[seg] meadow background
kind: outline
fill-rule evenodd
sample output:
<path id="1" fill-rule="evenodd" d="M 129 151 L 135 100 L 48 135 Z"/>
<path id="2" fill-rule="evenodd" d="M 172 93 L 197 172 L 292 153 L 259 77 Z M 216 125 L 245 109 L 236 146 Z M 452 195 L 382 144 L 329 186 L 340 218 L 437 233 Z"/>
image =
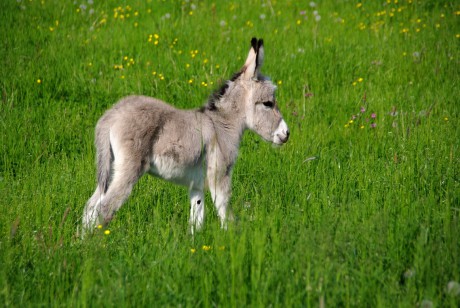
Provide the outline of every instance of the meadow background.
<path id="1" fill-rule="evenodd" d="M 387 0 L 373 1 L 240 1 L 4 0 L 0 2 L 0 294 L 1 306 L 265 306 L 458 307 L 460 300 L 459 70 L 460 6 L 456 1 Z M 141 178 L 130 198 L 107 229 L 98 230 L 93 236 L 82 241 L 77 234 L 83 209 L 95 186 L 94 126 L 104 111 L 121 97 L 131 94 L 153 95 L 181 108 L 197 108 L 205 103 L 209 94 L 243 65 L 252 36 L 264 38 L 266 54 L 264 71 L 278 85 L 277 100 L 292 133 L 287 145 L 275 149 L 250 132 L 245 135 L 234 171 L 232 205 L 239 220 L 222 232 L 208 194 L 206 228 L 193 238 L 188 232 L 189 203 L 186 189 L 149 177 Z"/>

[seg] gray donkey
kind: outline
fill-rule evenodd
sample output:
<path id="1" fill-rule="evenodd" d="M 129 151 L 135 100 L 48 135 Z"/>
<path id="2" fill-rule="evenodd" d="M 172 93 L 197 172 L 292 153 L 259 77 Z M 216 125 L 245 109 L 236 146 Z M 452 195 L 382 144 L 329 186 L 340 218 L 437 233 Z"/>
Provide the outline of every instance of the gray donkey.
<path id="1" fill-rule="evenodd" d="M 237 157 L 239 145 L 243 134 L 246 129 L 254 131 L 264 139 L 278 145 L 286 144 L 290 132 L 278 108 L 275 98 L 276 85 L 260 74 L 264 56 L 263 41 L 253 38 L 247 59 L 242 69 L 213 94 L 205 106 L 194 110 L 179 110 L 157 99 L 143 96 L 130 96 L 122 99 L 102 116 L 96 125 L 95 140 L 97 151 L 97 188 L 87 203 L 83 215 L 83 232 L 91 231 L 98 223 L 107 224 L 129 195 L 134 185 L 143 174 L 147 173 L 184 186 L 188 187 L 191 204 L 190 223 L 192 234 L 203 226 L 204 218 L 204 190 L 206 183 L 209 189 L 223 228 L 228 220 L 234 219 L 228 204 L 231 192 L 231 172 Z"/>

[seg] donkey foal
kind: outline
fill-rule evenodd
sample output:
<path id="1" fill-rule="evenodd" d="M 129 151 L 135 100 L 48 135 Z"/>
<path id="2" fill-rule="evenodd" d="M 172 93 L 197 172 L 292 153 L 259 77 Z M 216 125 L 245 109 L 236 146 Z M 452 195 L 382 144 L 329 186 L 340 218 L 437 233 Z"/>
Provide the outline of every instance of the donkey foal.
<path id="1" fill-rule="evenodd" d="M 121 100 L 103 115 L 96 125 L 95 140 L 97 151 L 97 188 L 87 203 L 83 215 L 83 231 L 90 231 L 99 223 L 107 224 L 129 195 L 134 185 L 143 174 L 147 173 L 181 185 L 188 186 L 191 204 L 190 215 L 191 233 L 201 228 L 204 220 L 204 188 L 207 183 L 223 228 L 227 220 L 232 220 L 232 213 L 228 206 L 231 190 L 231 172 L 237 157 L 239 145 L 243 134 L 246 129 L 254 131 L 264 139 L 279 145 L 286 143 L 289 137 L 289 130 L 278 108 L 275 98 L 275 87 L 271 81 L 261 75 L 260 70 L 264 59 L 263 41 L 253 38 L 247 59 L 241 70 L 212 95 L 206 105 L 199 109 L 191 110 L 179 110 L 157 99 L 143 96 L 130 96 Z"/>

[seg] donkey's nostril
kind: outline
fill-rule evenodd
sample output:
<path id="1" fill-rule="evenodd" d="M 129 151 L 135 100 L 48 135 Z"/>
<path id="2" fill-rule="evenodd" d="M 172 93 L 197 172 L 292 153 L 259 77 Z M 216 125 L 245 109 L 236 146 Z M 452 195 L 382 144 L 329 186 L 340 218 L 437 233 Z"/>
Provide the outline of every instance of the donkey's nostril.
<path id="1" fill-rule="evenodd" d="M 285 132 L 283 129 L 283 133 L 282 135 L 280 134 L 277 135 L 278 137 L 282 143 L 286 143 L 288 140 L 290 135 L 290 131 L 289 130 L 285 130 Z"/>

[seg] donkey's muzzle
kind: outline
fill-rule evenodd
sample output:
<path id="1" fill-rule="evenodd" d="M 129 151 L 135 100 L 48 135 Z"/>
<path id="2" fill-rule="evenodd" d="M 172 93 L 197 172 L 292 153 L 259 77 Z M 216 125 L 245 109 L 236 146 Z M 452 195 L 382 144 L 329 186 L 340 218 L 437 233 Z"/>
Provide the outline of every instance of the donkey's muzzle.
<path id="1" fill-rule="evenodd" d="M 284 135 L 278 135 L 278 137 L 282 143 L 286 143 L 288 140 L 290 135 L 290 131 L 288 130 L 284 132 Z"/>
<path id="2" fill-rule="evenodd" d="M 279 125 L 274 134 L 273 142 L 276 144 L 281 145 L 287 142 L 289 138 L 290 134 L 289 128 L 284 120 L 281 120 L 280 124 Z"/>

